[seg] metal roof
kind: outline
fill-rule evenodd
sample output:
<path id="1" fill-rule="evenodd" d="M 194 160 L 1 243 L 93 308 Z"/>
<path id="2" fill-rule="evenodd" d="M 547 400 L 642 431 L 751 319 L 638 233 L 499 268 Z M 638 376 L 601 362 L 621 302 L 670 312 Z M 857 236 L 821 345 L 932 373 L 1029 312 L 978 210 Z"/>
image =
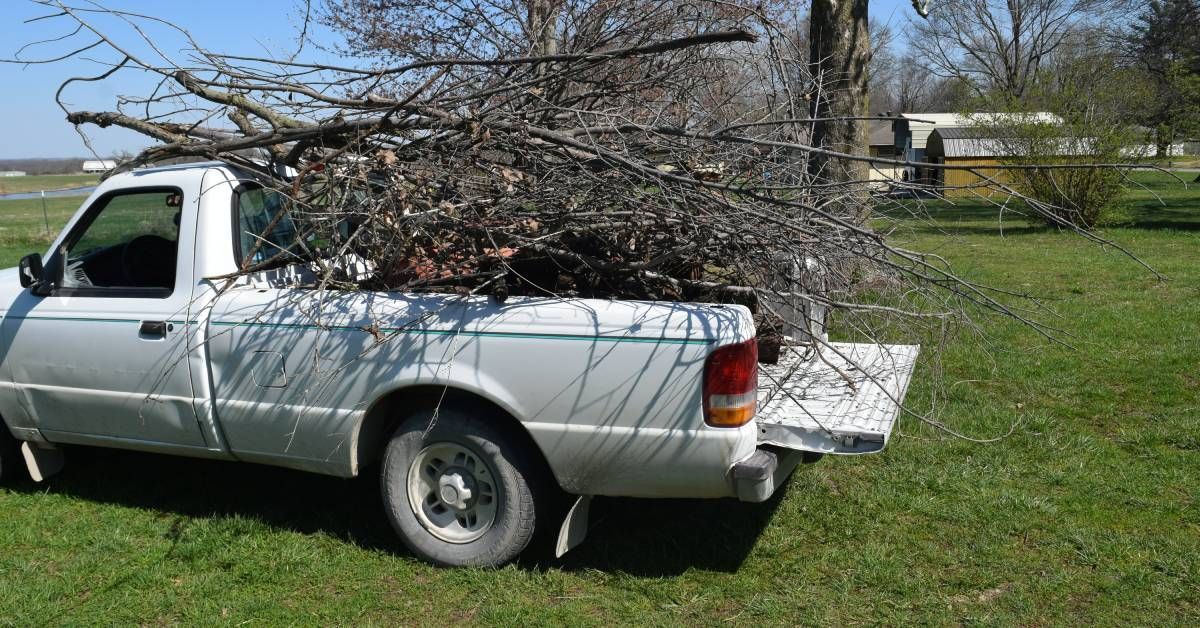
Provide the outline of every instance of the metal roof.
<path id="1" fill-rule="evenodd" d="M 926 152 L 929 157 L 957 158 L 972 157 L 995 157 L 1008 155 L 1009 151 L 1002 142 L 994 138 L 985 138 L 964 136 L 960 137 L 951 137 L 943 131 L 954 131 L 959 129 L 937 129 L 930 136 Z"/>
<path id="2" fill-rule="evenodd" d="M 978 112 L 964 115 L 957 113 L 904 113 L 898 114 L 908 126 L 908 131 L 911 136 L 911 147 L 915 149 L 925 149 L 931 133 L 936 129 L 971 127 L 981 124 L 995 124 L 1001 122 L 1009 122 L 1062 124 L 1061 118 L 1048 112 L 1016 113 L 1018 114 Z"/>
<path id="3" fill-rule="evenodd" d="M 996 134 L 991 132 L 986 129 L 982 129 L 978 127 L 952 127 L 948 128 L 935 129 L 936 131 L 943 140 L 952 139 L 985 139 Z"/>
<path id="4" fill-rule="evenodd" d="M 930 135 L 926 153 L 931 158 L 1001 158 L 1029 154 L 1029 149 L 1021 138 L 1000 136 L 996 130 L 982 129 L 975 127 L 959 127 L 953 128 L 935 129 Z M 1060 137 L 1055 154 L 1063 156 L 1086 154 L 1093 140 L 1089 138 L 1080 138 Z"/>
<path id="5" fill-rule="evenodd" d="M 869 146 L 890 146 L 894 145 L 894 132 L 891 120 L 873 120 L 868 123 Z"/>

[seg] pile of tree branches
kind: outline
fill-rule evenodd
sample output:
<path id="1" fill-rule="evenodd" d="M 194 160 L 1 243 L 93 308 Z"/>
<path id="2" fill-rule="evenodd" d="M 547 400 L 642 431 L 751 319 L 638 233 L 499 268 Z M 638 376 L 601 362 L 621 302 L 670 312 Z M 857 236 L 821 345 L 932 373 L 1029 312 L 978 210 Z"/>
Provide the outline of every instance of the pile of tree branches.
<path id="1" fill-rule="evenodd" d="M 867 223 L 874 203 L 866 156 L 851 154 L 863 112 L 830 111 L 829 103 L 850 102 L 838 85 L 849 80 L 805 48 L 769 6 L 718 2 L 529 2 L 526 15 L 458 15 L 474 34 L 487 27 L 497 32 L 467 42 L 465 33 L 425 33 L 391 65 L 386 57 L 360 66 L 302 62 L 296 55 L 276 58 L 227 55 L 205 49 L 185 31 L 149 16 L 46 0 L 50 15 L 87 44 L 70 54 L 106 52 L 114 57 L 103 73 L 65 82 L 107 80 L 126 72 L 148 73 L 158 80 L 148 93 L 122 96 L 112 111 L 79 111 L 61 104 L 73 125 L 130 128 L 159 142 L 124 167 L 184 158 L 216 159 L 235 165 L 280 195 L 288 218 L 301 228 L 298 242 L 272 242 L 266 230 L 242 266 L 244 274 L 301 261 L 319 266 L 324 288 L 736 302 L 754 307 L 762 330 L 802 336 L 807 318 L 784 313 L 786 303 L 941 319 L 974 304 L 1015 315 L 995 291 L 956 276 L 939 258 L 896 247 Z M 415 3 L 412 10 L 439 11 L 427 24 L 454 25 L 445 12 L 486 10 L 473 3 Z M 350 278 L 325 261 L 350 254 L 368 261 L 372 273 Z M 135 25 L 136 47 L 105 33 L 100 16 Z M 151 27 L 170 30 L 186 44 L 174 55 L 148 34 Z M 504 20 L 516 20 L 522 44 L 505 47 Z M 881 290 L 892 295 L 887 306 L 857 296 Z"/>

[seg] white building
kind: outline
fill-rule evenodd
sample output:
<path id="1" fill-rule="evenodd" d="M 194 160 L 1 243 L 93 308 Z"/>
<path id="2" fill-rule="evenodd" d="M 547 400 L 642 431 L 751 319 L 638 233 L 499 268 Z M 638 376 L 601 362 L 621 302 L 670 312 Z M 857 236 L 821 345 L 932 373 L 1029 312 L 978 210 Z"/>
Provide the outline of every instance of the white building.
<path id="1" fill-rule="evenodd" d="M 0 171 L 0 177 L 15 177 L 26 176 L 26 172 L 13 170 L 11 171 Z"/>
<path id="2" fill-rule="evenodd" d="M 116 167 L 116 161 L 112 160 L 85 160 L 82 165 L 82 171 L 85 173 L 104 173 Z"/>
<path id="3" fill-rule="evenodd" d="M 1122 150 L 1122 156 L 1128 158 L 1145 158 L 1150 159 L 1158 157 L 1158 147 L 1155 141 L 1155 133 L 1153 129 L 1142 126 L 1136 126 L 1131 130 L 1137 135 L 1139 140 Z M 1162 157 L 1171 158 L 1182 156 L 1186 154 L 1185 140 L 1180 140 L 1165 147 L 1167 153 Z"/>

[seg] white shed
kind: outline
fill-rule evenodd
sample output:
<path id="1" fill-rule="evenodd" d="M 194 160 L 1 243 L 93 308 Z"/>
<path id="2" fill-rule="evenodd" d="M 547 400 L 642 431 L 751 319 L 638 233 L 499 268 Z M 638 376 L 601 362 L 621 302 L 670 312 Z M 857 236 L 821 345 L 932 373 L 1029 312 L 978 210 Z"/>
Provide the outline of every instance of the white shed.
<path id="1" fill-rule="evenodd" d="M 116 167 L 116 161 L 112 160 L 85 160 L 82 165 L 82 171 L 85 173 L 104 173 Z"/>

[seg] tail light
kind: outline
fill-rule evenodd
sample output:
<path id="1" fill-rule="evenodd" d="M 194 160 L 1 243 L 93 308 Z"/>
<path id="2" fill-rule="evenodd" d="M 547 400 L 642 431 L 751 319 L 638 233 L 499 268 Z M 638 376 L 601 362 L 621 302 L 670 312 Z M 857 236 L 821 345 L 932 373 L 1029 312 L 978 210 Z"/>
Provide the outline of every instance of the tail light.
<path id="1" fill-rule="evenodd" d="M 709 355 L 705 364 L 703 387 L 703 410 L 706 424 L 716 427 L 740 427 L 753 419 L 756 408 L 758 367 L 757 366 L 758 352 L 756 339 L 752 338 L 744 342 L 720 347 Z"/>

